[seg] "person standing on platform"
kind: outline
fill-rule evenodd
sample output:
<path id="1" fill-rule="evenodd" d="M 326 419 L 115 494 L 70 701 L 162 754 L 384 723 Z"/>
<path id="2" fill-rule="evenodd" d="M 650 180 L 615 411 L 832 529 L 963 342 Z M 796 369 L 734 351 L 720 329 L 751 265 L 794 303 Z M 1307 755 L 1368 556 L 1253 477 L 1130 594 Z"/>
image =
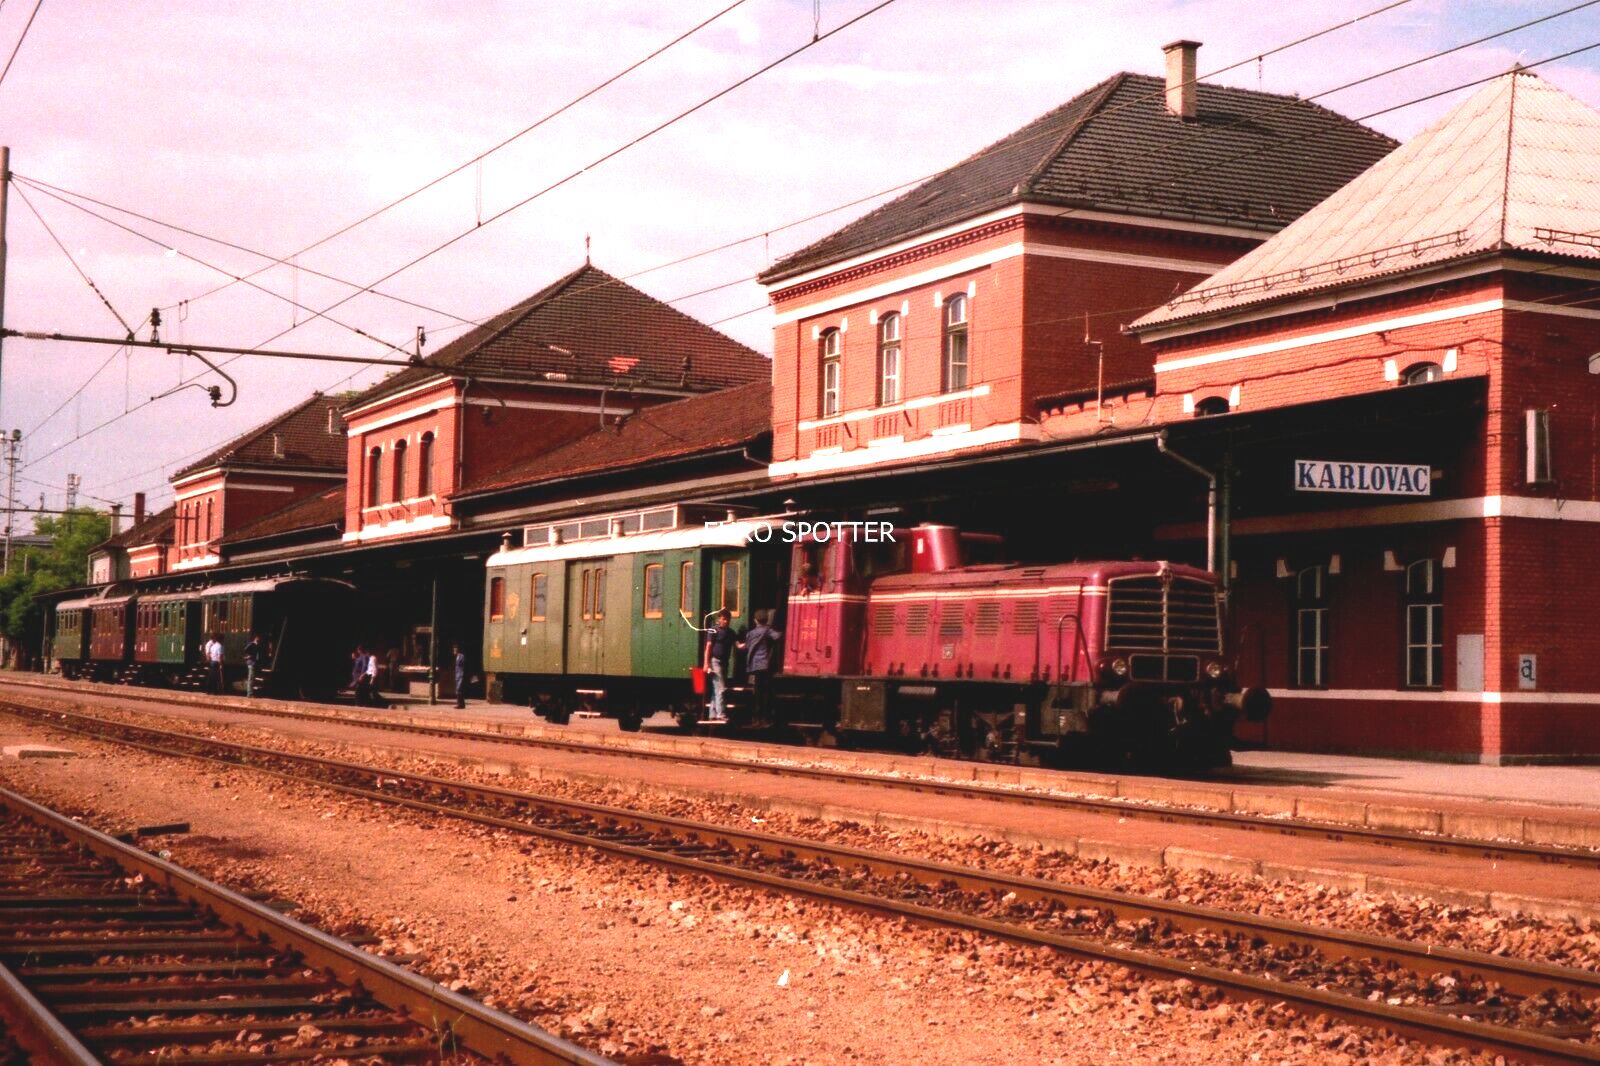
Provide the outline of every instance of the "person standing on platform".
<path id="1" fill-rule="evenodd" d="M 455 694 L 455 708 L 465 710 L 466 658 L 460 644 L 452 644 L 453 677 Z"/>
<path id="2" fill-rule="evenodd" d="M 245 692 L 246 698 L 253 698 L 255 694 L 256 679 L 262 650 L 257 634 L 251 633 L 244 649 L 243 654 L 246 670 Z"/>
<path id="3" fill-rule="evenodd" d="M 387 707 L 387 701 L 380 698 L 379 674 L 380 666 L 380 658 L 375 650 L 367 655 L 365 674 L 365 689 L 370 706 L 377 707 Z"/>
<path id="4" fill-rule="evenodd" d="M 206 646 L 206 652 L 208 676 L 208 689 L 213 694 L 220 695 L 224 693 L 225 687 L 223 656 L 224 647 L 220 638 L 217 634 L 213 634 L 211 639 Z"/>
<path id="5" fill-rule="evenodd" d="M 365 645 L 358 645 L 353 665 L 352 682 L 357 706 L 365 707 L 370 705 L 371 699 L 368 677 L 368 668 L 370 657 Z"/>
<path id="6" fill-rule="evenodd" d="M 705 649 L 704 668 L 711 682 L 712 698 L 707 721 L 726 722 L 726 694 L 730 662 L 737 639 L 731 627 L 731 613 L 724 609 L 717 613 L 715 627 L 708 631 Z"/>
<path id="7" fill-rule="evenodd" d="M 746 671 L 752 691 L 754 710 L 760 722 L 767 723 L 772 721 L 772 676 L 776 660 L 777 645 L 782 636 L 781 632 L 769 626 L 770 611 L 760 610 L 754 616 L 755 624 L 745 635 L 741 644 L 746 654 Z"/>

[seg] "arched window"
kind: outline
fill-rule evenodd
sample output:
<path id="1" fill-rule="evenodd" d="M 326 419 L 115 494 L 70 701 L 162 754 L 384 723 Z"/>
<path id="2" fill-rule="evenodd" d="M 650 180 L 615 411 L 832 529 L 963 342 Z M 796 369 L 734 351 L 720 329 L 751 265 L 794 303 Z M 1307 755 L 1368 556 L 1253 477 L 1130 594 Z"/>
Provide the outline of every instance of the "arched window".
<path id="1" fill-rule="evenodd" d="M 968 386 L 969 366 L 968 302 L 965 294 L 954 294 L 945 300 L 943 317 L 942 392 L 964 391 Z"/>
<path id="2" fill-rule="evenodd" d="M 408 444 L 404 438 L 396 442 L 393 449 L 392 480 L 392 499 L 397 502 L 406 497 L 406 464 Z"/>
<path id="3" fill-rule="evenodd" d="M 429 496 L 432 492 L 432 471 L 434 435 L 430 432 L 424 432 L 421 437 L 419 443 L 418 470 L 418 496 Z"/>
<path id="4" fill-rule="evenodd" d="M 1600 352 L 1590 356 L 1588 362 L 1588 369 L 1590 374 L 1600 375 Z"/>
<path id="5" fill-rule="evenodd" d="M 366 503 L 368 507 L 376 507 L 381 501 L 380 481 L 381 477 L 381 448 L 375 446 L 369 451 L 366 475 L 367 481 Z"/>
<path id="6" fill-rule="evenodd" d="M 1429 362 L 1414 364 L 1403 371 L 1400 381 L 1402 385 L 1417 385 L 1441 380 L 1443 375 L 1440 364 Z"/>
<path id="7" fill-rule="evenodd" d="M 838 329 L 829 329 L 820 336 L 821 369 L 820 374 L 820 416 L 827 417 L 838 413 L 840 409 L 842 378 L 842 335 Z"/>
<path id="8" fill-rule="evenodd" d="M 1228 413 L 1230 409 L 1229 401 L 1224 396 L 1209 396 L 1197 401 L 1194 406 L 1193 417 L 1203 417 L 1219 415 Z"/>
<path id="9" fill-rule="evenodd" d="M 1296 576 L 1294 629 L 1296 650 L 1295 671 L 1295 685 L 1304 688 L 1321 688 L 1327 685 L 1328 636 L 1327 625 L 1326 567 L 1319 565 L 1301 569 Z"/>
<path id="10" fill-rule="evenodd" d="M 1405 682 L 1407 687 L 1438 688 L 1443 686 L 1443 653 L 1442 594 L 1440 568 L 1436 559 L 1422 559 L 1410 564 L 1405 572 L 1404 620 L 1406 641 Z"/>
<path id="11" fill-rule="evenodd" d="M 901 316 L 897 313 L 888 313 L 881 318 L 879 324 L 878 391 L 878 404 L 883 405 L 898 403 L 901 397 Z"/>

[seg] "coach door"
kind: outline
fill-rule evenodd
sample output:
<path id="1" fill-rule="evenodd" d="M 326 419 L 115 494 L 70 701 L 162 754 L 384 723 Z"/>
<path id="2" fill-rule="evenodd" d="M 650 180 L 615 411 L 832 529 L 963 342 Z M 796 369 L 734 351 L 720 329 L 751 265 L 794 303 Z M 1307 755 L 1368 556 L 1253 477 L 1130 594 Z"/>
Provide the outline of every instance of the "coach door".
<path id="1" fill-rule="evenodd" d="M 607 611 L 608 572 L 610 559 L 596 560 L 574 560 L 568 572 L 568 673 L 578 675 L 598 675 L 605 673 L 605 626 Z"/>

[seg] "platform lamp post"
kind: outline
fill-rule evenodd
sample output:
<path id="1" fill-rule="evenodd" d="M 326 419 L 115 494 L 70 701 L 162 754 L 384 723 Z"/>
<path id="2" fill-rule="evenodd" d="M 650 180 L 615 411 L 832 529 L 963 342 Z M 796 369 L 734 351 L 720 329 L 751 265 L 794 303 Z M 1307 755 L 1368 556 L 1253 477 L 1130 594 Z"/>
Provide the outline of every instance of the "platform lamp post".
<path id="1" fill-rule="evenodd" d="M 438 681 L 437 660 L 438 662 L 439 645 L 437 629 L 438 625 L 438 578 L 436 573 L 432 578 L 431 587 L 430 624 L 429 635 L 429 706 L 437 705 Z"/>

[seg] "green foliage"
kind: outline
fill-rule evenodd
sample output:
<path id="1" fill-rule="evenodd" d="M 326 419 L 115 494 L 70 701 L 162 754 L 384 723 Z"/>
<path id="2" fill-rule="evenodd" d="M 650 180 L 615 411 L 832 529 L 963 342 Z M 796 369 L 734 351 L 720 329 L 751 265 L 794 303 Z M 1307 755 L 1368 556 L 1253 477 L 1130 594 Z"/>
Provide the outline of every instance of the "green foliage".
<path id="1" fill-rule="evenodd" d="M 87 583 L 87 561 L 90 550 L 110 537 L 110 520 L 107 514 L 87 508 L 76 508 L 61 516 L 37 516 L 34 532 L 54 537 L 51 547 L 13 549 L 10 572 L 0 577 L 0 632 L 13 639 L 21 639 L 30 627 L 36 629 L 43 610 L 34 602 L 37 596 Z"/>

